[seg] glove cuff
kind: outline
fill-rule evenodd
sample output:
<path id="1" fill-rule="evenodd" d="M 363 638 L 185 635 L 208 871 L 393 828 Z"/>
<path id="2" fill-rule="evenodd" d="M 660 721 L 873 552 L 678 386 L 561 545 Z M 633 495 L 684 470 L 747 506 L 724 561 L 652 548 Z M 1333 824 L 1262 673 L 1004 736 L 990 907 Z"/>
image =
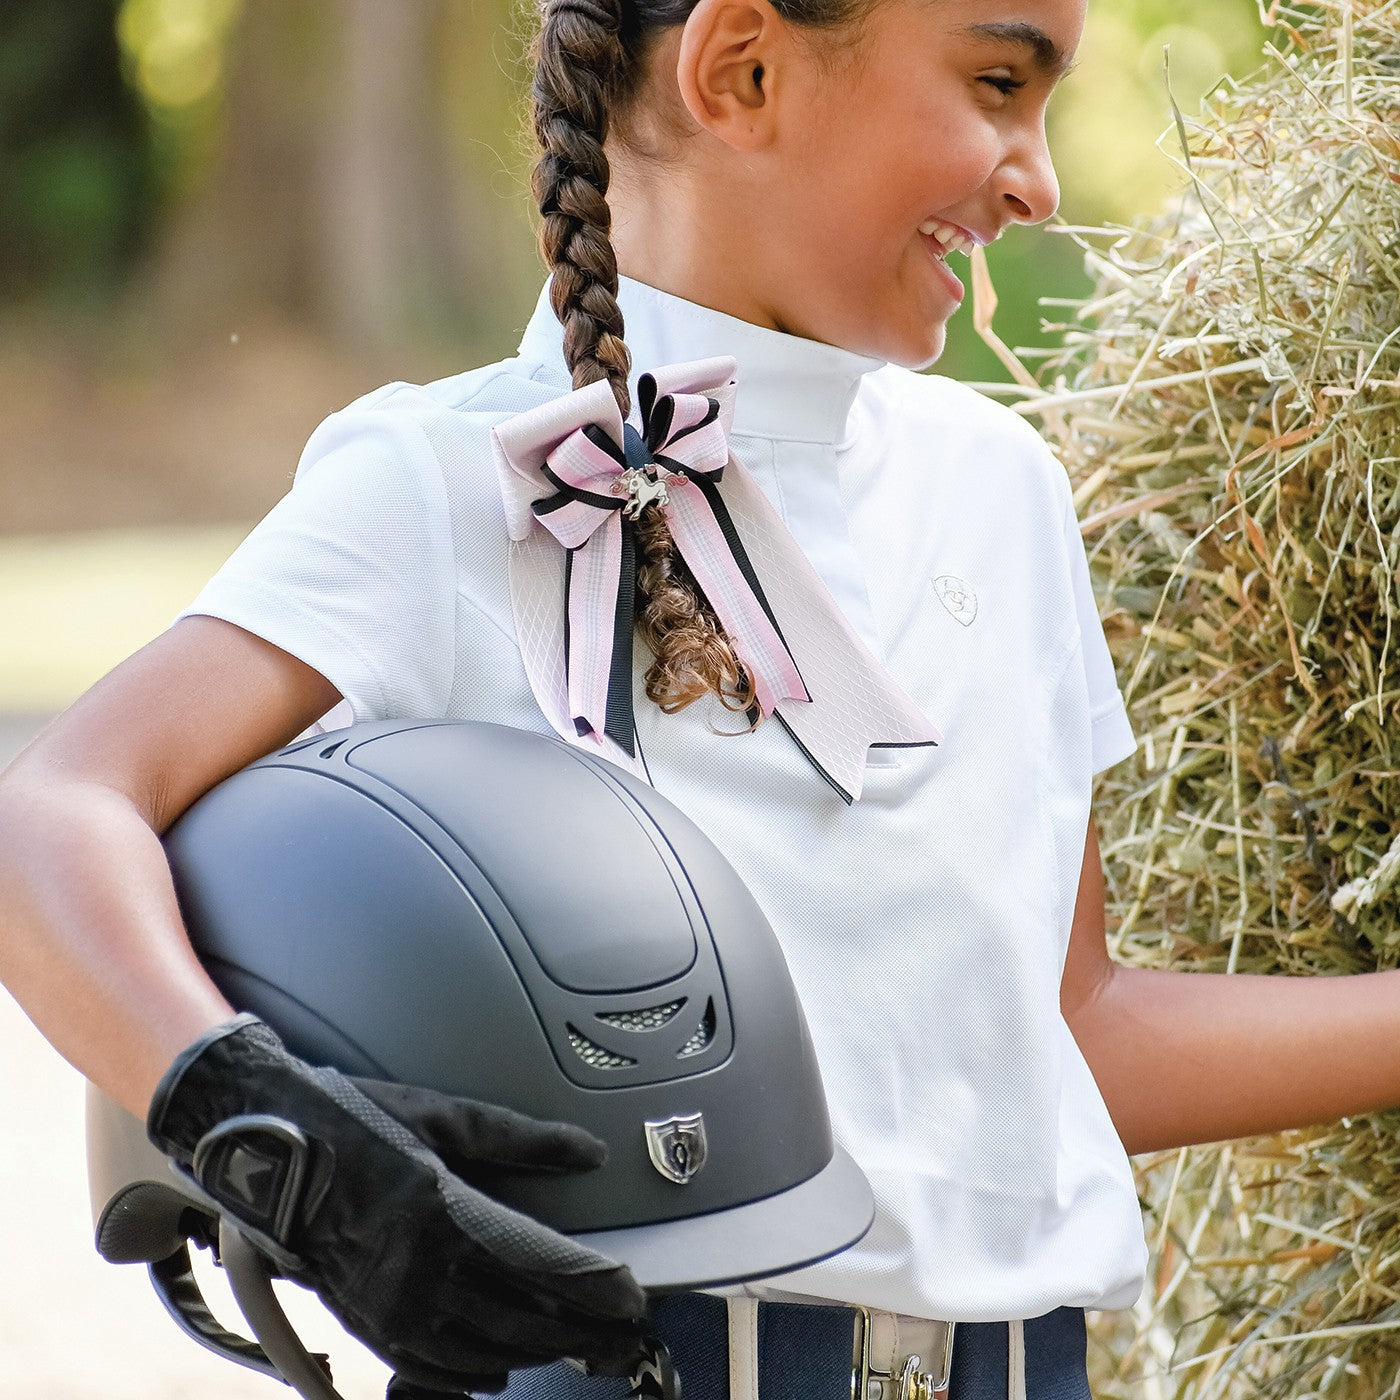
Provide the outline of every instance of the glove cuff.
<path id="1" fill-rule="evenodd" d="M 232 1063 L 249 1070 L 272 1063 L 285 1063 L 288 1054 L 277 1034 L 253 1013 L 244 1013 L 212 1028 L 180 1052 L 159 1081 L 151 1099 L 146 1122 L 147 1136 L 155 1146 L 188 1167 L 196 1144 L 209 1127 L 247 1108 L 229 1092 L 236 1079 L 226 1073 Z M 215 1064 L 220 1073 L 210 1073 Z"/>

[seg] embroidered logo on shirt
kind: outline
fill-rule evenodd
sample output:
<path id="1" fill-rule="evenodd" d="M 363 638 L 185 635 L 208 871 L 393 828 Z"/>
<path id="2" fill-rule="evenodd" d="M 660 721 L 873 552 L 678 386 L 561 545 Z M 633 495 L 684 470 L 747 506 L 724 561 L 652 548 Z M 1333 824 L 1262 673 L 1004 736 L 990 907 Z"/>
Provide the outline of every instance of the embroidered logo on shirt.
<path id="1" fill-rule="evenodd" d="M 933 581 L 936 595 L 957 622 L 969 627 L 977 615 L 977 599 L 971 584 L 956 575 L 945 574 L 936 577 Z"/>

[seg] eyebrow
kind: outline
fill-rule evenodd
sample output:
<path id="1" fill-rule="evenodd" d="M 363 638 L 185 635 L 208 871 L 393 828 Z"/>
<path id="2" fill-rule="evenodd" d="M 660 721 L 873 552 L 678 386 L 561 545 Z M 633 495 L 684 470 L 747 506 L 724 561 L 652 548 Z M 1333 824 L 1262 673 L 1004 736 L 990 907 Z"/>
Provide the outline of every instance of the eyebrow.
<path id="1" fill-rule="evenodd" d="M 1045 31 L 1030 23 L 1018 21 L 1014 22 L 984 22 L 964 26 L 957 32 L 971 37 L 1015 44 L 1029 51 L 1036 68 L 1041 75 L 1056 80 L 1063 78 L 1076 66 Z"/>

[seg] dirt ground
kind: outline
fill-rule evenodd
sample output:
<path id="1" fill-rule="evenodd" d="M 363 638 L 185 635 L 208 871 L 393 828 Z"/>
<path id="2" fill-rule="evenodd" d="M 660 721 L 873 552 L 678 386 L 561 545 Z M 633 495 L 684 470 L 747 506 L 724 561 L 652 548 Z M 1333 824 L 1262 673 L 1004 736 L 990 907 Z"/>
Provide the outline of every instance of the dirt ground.
<path id="1" fill-rule="evenodd" d="M 83 1134 L 83 1079 L 51 1048 L 8 995 L 0 989 L 0 1298 L 0 1397 L 7 1400 L 272 1400 L 291 1395 L 284 1386 L 213 1356 L 185 1337 L 165 1314 L 140 1266 L 108 1266 L 94 1252 L 86 1185 Z M 311 1296 L 287 1285 L 283 1298 L 312 1348 L 329 1352 L 345 1400 L 382 1397 L 388 1371 L 337 1327 Z M 0 768 L 41 724 L 38 716 L 0 718 Z M 226 1325 L 238 1326 L 238 1314 L 216 1269 L 205 1268 L 211 1299 Z"/>

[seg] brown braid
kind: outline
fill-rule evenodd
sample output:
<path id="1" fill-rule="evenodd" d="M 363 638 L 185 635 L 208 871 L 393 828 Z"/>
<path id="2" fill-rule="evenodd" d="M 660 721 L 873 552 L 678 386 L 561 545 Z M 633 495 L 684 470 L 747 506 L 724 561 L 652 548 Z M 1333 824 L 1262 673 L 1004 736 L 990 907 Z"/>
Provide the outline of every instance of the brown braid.
<path id="1" fill-rule="evenodd" d="M 564 355 L 576 390 L 606 377 L 625 420 L 630 410 L 631 355 L 625 343 L 607 193 L 611 171 L 604 149 L 611 113 L 624 107 L 640 84 L 641 54 L 654 30 L 685 21 L 695 0 L 537 0 L 541 24 L 532 42 L 532 125 L 542 153 L 532 175 L 532 187 L 541 215 L 539 246 L 552 275 L 550 303 L 562 326 Z M 677 551 L 660 506 L 645 506 L 636 530 L 643 557 L 637 580 L 644 601 L 636 628 L 655 658 L 645 677 L 647 697 L 669 714 L 708 694 L 717 695 L 727 708 L 755 716 L 753 684 L 713 611 Z M 849 23 L 870 7 L 871 0 L 774 0 L 781 16 L 812 27 L 832 28 Z"/>
<path id="2" fill-rule="evenodd" d="M 545 0 L 541 29 L 533 47 L 532 115 L 535 134 L 543 153 L 532 174 L 532 188 L 541 213 L 540 248 L 551 271 L 551 304 L 564 329 L 564 352 L 576 389 L 606 377 L 610 381 L 624 419 L 631 409 L 627 378 L 631 367 L 617 295 L 618 273 L 610 237 L 611 216 L 606 197 L 611 172 L 603 146 L 608 130 L 609 104 L 626 68 L 626 53 L 620 37 L 622 0 Z"/>

